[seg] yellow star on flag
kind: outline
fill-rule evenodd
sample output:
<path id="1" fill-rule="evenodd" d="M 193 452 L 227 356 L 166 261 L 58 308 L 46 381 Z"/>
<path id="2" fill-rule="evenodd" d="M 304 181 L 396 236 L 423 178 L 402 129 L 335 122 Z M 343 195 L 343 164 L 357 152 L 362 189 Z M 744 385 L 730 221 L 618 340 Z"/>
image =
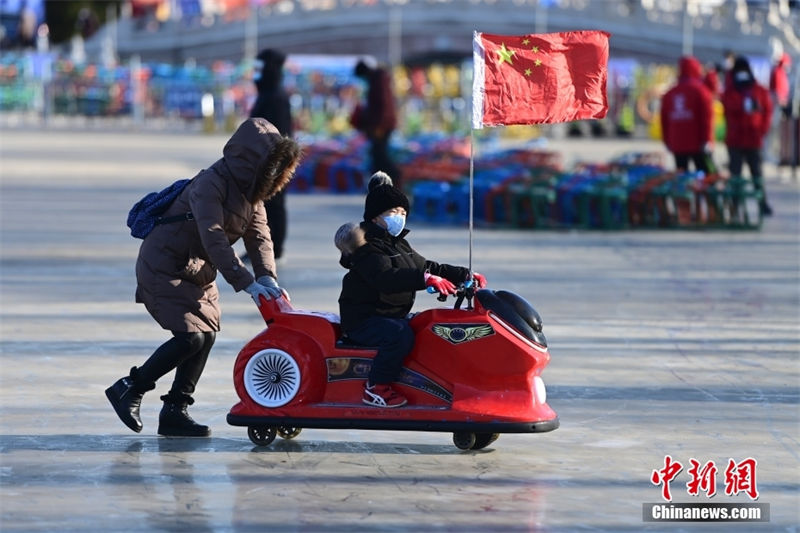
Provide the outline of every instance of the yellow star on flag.
<path id="1" fill-rule="evenodd" d="M 527 38 L 525 38 L 522 40 L 522 44 L 525 46 L 527 46 L 530 42 L 531 41 Z"/>
<path id="2" fill-rule="evenodd" d="M 501 43 L 501 48 L 497 51 L 498 55 L 498 59 L 500 63 L 505 62 L 511 65 L 513 65 L 511 58 L 515 55 L 515 51 L 507 49 L 504 43 Z"/>
<path id="3" fill-rule="evenodd" d="M 534 65 L 538 67 L 539 66 L 543 63 L 542 62 L 540 59 L 536 59 L 534 62 Z"/>
<path id="4" fill-rule="evenodd" d="M 532 52 L 537 53 L 539 52 L 539 47 L 537 46 L 533 46 L 531 50 Z"/>
<path id="5" fill-rule="evenodd" d="M 532 70 L 530 68 L 526 68 L 524 72 L 525 76 L 530 76 L 532 74 Z"/>

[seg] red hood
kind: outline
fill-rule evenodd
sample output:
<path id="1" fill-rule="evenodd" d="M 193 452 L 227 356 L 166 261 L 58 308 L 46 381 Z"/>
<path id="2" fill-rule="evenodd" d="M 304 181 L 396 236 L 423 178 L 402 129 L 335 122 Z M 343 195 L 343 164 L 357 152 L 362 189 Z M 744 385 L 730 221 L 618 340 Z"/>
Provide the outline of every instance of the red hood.
<path id="1" fill-rule="evenodd" d="M 702 79 L 702 67 L 699 61 L 695 57 L 689 56 L 683 56 L 679 62 L 679 79 L 686 79 L 691 78 L 698 79 Z"/>

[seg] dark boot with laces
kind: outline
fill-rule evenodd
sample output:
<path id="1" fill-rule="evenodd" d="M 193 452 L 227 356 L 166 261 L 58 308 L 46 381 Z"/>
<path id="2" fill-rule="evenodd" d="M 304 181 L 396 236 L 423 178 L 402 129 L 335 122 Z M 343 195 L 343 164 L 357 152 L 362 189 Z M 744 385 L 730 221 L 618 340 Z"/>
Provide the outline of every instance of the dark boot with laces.
<path id="1" fill-rule="evenodd" d="M 160 412 L 159 421 L 158 434 L 171 437 L 207 437 L 211 435 L 210 427 L 196 423 L 189 415 L 187 411 L 187 407 L 195 402 L 190 396 L 182 395 L 169 394 L 161 397 L 165 404 Z"/>
<path id="2" fill-rule="evenodd" d="M 144 383 L 138 377 L 138 369 L 134 366 L 130 372 L 129 376 L 121 378 L 105 391 L 107 397 L 121 421 L 128 427 L 135 432 L 141 432 L 143 426 L 140 416 L 140 407 L 143 396 L 146 392 L 155 388 L 155 383 Z"/>

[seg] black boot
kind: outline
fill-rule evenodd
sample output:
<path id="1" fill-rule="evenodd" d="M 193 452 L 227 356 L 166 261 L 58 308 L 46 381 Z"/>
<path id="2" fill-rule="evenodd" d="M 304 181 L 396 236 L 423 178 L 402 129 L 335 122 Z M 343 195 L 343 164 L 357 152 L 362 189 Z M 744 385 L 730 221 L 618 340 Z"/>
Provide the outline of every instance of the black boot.
<path id="1" fill-rule="evenodd" d="M 210 436 L 211 432 L 208 426 L 198 424 L 191 418 L 187 412 L 187 407 L 195 402 L 192 397 L 185 395 L 172 395 L 168 394 L 160 398 L 164 401 L 164 405 L 160 413 L 159 420 L 158 434 L 165 436 L 184 437 L 206 437 Z"/>
<path id="2" fill-rule="evenodd" d="M 143 426 L 140 416 L 140 406 L 144 393 L 155 388 L 155 383 L 142 383 L 141 380 L 137 380 L 137 367 L 132 367 L 130 375 L 120 379 L 104 391 L 107 397 L 122 422 L 128 427 L 135 432 L 141 432 Z"/>

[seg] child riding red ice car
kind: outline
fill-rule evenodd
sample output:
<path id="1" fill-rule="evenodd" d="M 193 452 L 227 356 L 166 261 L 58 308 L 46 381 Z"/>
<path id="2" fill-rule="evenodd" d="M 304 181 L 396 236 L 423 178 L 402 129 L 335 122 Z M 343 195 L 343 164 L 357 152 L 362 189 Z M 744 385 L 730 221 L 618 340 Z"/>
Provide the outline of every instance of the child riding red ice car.
<path id="1" fill-rule="evenodd" d="M 304 428 L 371 429 L 452 432 L 454 444 L 462 450 L 485 448 L 502 433 L 548 432 L 559 426 L 557 414 L 546 404 L 546 390 L 541 375 L 550 358 L 540 316 L 527 301 L 512 292 L 461 286 L 454 308 L 429 309 L 416 314 L 410 321 L 417 340 L 398 380 L 394 384 L 408 400 L 408 406 L 398 409 L 367 407 L 360 402 L 363 386 L 376 351 L 369 347 L 342 344 L 337 314 L 296 310 L 283 298 L 261 301 L 260 310 L 268 327 L 249 342 L 240 352 L 234 366 L 234 385 L 241 401 L 233 406 L 227 417 L 228 424 L 248 427 L 248 435 L 255 445 L 269 445 L 275 437 L 294 438 Z"/>

